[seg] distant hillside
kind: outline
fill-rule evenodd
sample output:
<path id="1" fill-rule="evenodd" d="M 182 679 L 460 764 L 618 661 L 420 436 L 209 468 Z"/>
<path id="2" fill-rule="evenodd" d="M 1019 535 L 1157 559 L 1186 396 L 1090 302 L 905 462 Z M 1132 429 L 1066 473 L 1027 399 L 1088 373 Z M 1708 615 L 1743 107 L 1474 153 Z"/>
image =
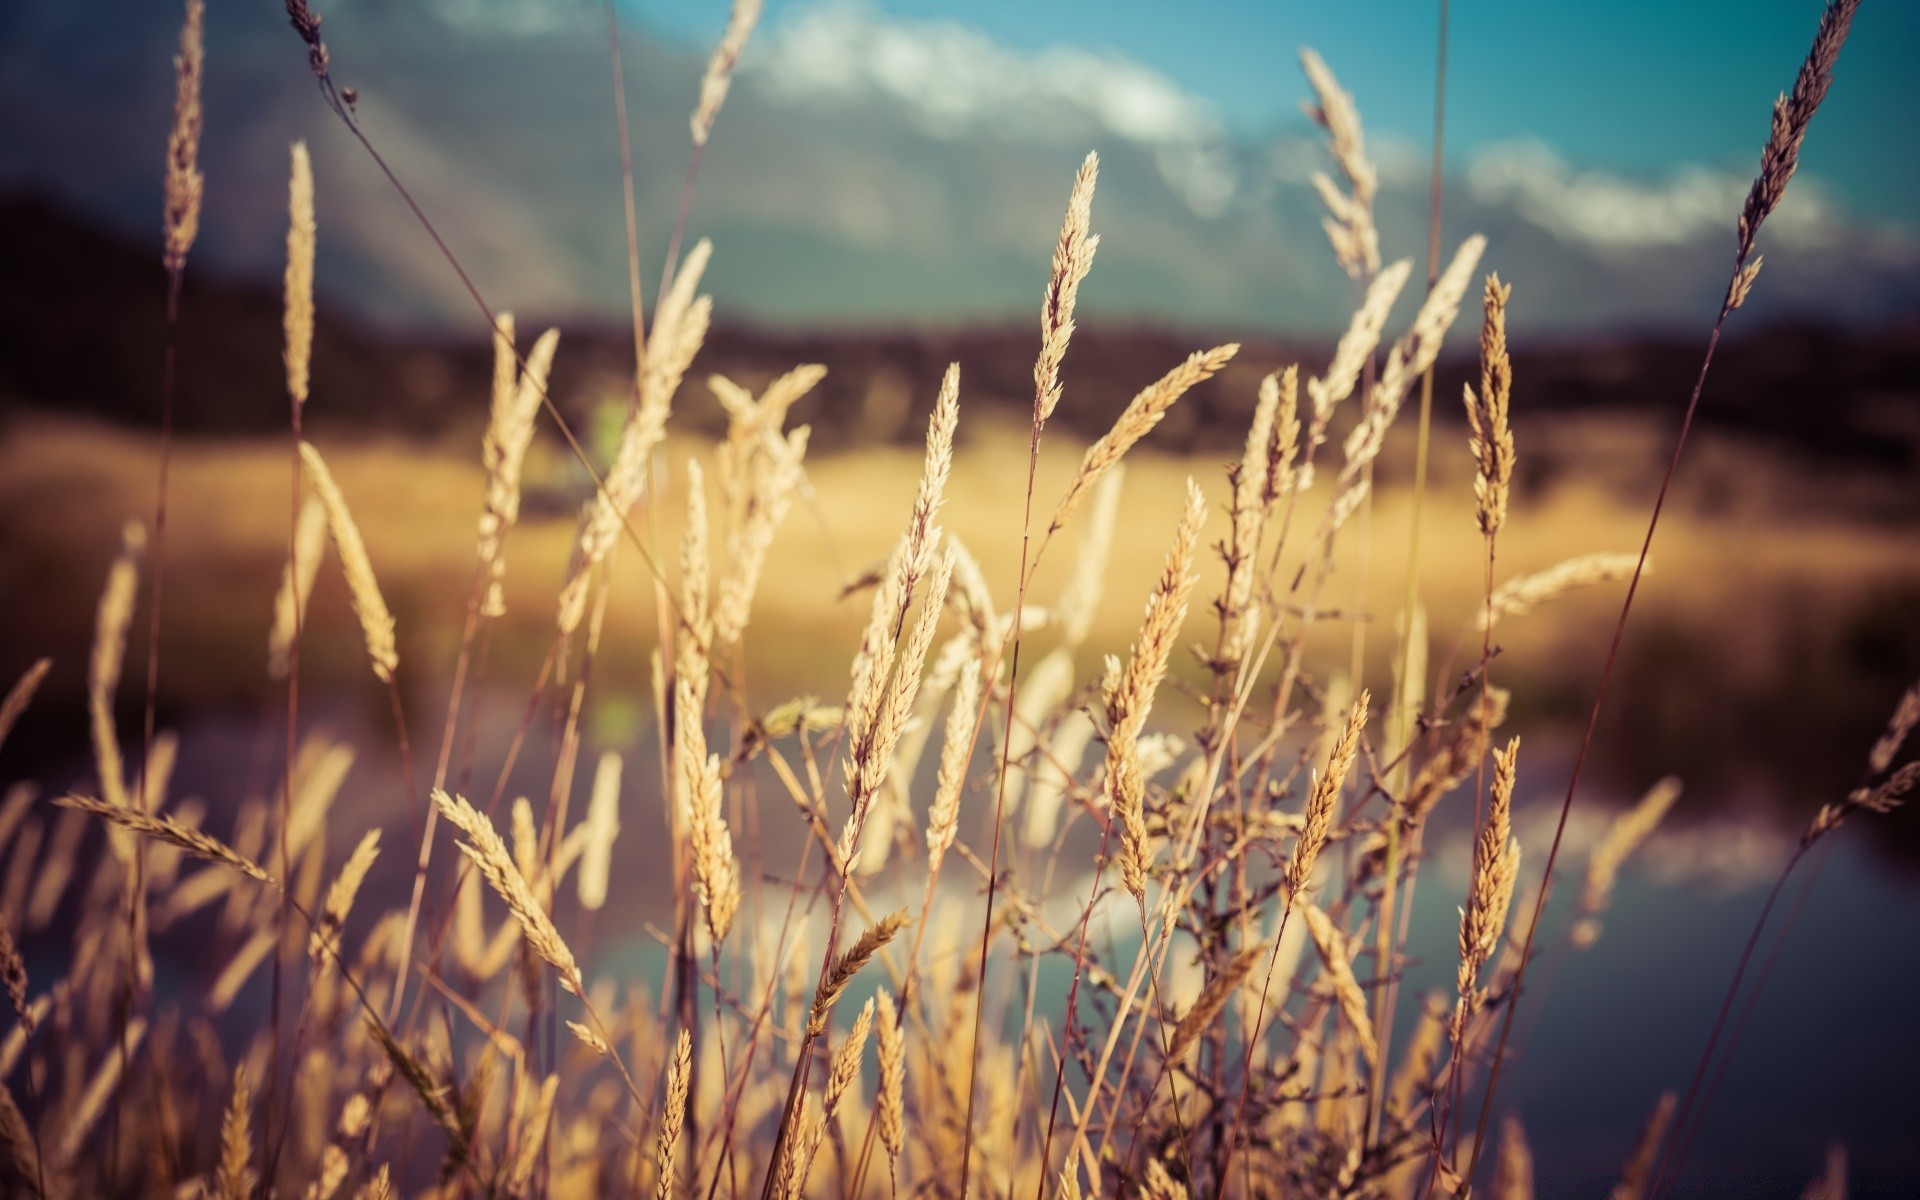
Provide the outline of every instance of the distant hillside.
<path id="1" fill-rule="evenodd" d="M 92 224 L 40 197 L 0 194 L 0 407 L 82 413 L 139 426 L 157 422 L 165 284 L 156 249 Z M 704 383 L 715 372 L 753 387 L 800 362 L 823 362 L 830 375 L 801 411 L 822 450 L 873 440 L 916 438 L 946 362 L 961 362 L 969 405 L 1000 408 L 1017 421 L 1030 403 L 1035 331 L 1024 327 L 944 331 L 803 333 L 721 325 L 694 366 L 674 417 L 680 428 L 718 430 L 722 418 Z M 1920 325 L 1868 333 L 1801 325 L 1752 330 L 1722 345 L 1701 411 L 1707 423 L 1764 438 L 1790 450 L 1886 471 L 1920 470 Z M 471 337 L 405 337 L 376 331 L 345 305 L 321 296 L 310 420 L 315 426 L 426 436 L 471 430 L 484 418 L 489 361 L 476 316 Z M 190 263 L 183 304 L 178 417 L 181 429 L 201 433 L 261 433 L 285 428 L 279 295 L 257 285 L 219 279 Z M 1598 409 L 1679 412 L 1697 369 L 1702 338 L 1696 334 L 1521 347 L 1516 353 L 1517 413 Z M 1067 397 L 1055 421 L 1085 437 L 1098 436 L 1133 393 L 1205 341 L 1185 333 L 1094 325 L 1077 334 L 1066 365 Z M 1248 341 L 1231 368 L 1174 409 L 1153 442 L 1164 449 L 1226 451 L 1241 437 L 1261 375 L 1295 361 L 1309 374 L 1324 364 L 1330 344 Z M 631 342 L 617 322 L 566 320 L 552 392 L 563 409 L 583 419 L 603 400 L 620 398 L 631 371 Z M 1435 409 L 1441 421 L 1456 422 L 1461 386 L 1476 368 L 1469 356 L 1442 361 Z M 523 316 L 524 337 L 538 322 Z"/>

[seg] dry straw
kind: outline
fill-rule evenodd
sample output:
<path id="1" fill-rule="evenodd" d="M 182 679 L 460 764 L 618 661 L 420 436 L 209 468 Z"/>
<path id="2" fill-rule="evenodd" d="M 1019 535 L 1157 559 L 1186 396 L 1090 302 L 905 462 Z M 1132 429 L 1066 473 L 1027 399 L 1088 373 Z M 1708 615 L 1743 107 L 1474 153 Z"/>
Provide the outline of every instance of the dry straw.
<path id="1" fill-rule="evenodd" d="M 382 681 L 392 685 L 398 661 L 394 620 L 379 590 L 363 540 L 344 499 L 318 450 L 304 440 L 299 446 L 309 482 L 325 507 L 329 530 L 349 588 L 352 606 L 359 620 L 374 673 Z"/>
<path id="2" fill-rule="evenodd" d="M 0 983 L 4 984 L 12 1008 L 22 1027 L 31 1030 L 34 1023 L 27 998 L 28 980 L 27 968 L 16 943 L 5 913 L 0 911 Z"/>
<path id="3" fill-rule="evenodd" d="M 1609 1194 L 1608 1200 L 1646 1200 L 1656 1158 L 1677 1105 L 1677 1094 L 1671 1090 L 1662 1093 L 1646 1123 L 1632 1155 L 1623 1168 L 1621 1179 Z"/>
<path id="4" fill-rule="evenodd" d="M 503 545 L 506 532 L 518 521 L 524 460 L 533 439 L 536 418 L 547 391 L 547 383 L 558 342 L 558 331 L 551 329 L 539 337 L 526 355 L 524 370 L 520 370 L 513 345 L 513 317 L 502 313 L 495 326 L 495 366 L 489 421 L 483 440 L 482 457 L 488 476 L 485 505 L 479 521 L 479 554 L 490 575 L 482 612 L 494 618 L 505 615 Z"/>
<path id="5" fill-rule="evenodd" d="M 178 274 L 197 235 L 203 192 L 204 180 L 197 163 L 203 118 L 201 93 L 204 59 L 203 34 L 204 3 L 200 0 L 187 0 L 175 68 L 175 90 L 173 120 L 168 142 L 164 186 L 164 241 L 163 262 L 169 272 Z"/>
<path id="6" fill-rule="evenodd" d="M 1056 244 L 1041 313 L 1042 345 L 1035 367 L 1035 427 L 1042 426 L 1051 417 L 1061 398 L 1060 371 L 1074 328 L 1074 314 L 1078 290 L 1088 272 L 1100 238 L 1090 233 L 1090 209 L 1098 171 L 1098 154 L 1090 152 L 1076 174 L 1059 238 Z"/>
<path id="7" fill-rule="evenodd" d="M 313 175 L 306 143 L 297 141 L 292 144 L 289 192 L 289 221 L 287 237 L 287 260 L 284 274 L 283 353 L 288 394 L 297 413 L 308 400 L 314 325 L 314 268 L 316 237 Z"/>
<path id="8" fill-rule="evenodd" d="M 1522 1126 L 1517 1117 L 1508 1115 L 1502 1123 L 1490 1195 L 1495 1200 L 1532 1200 L 1534 1193 L 1534 1162 Z"/>

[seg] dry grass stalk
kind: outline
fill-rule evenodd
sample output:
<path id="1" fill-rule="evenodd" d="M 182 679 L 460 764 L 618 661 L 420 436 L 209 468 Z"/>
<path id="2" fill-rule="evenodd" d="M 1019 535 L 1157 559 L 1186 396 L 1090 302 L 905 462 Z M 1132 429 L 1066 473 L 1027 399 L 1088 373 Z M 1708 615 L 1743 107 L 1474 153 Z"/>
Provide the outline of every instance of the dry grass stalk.
<path id="1" fill-rule="evenodd" d="M 542 1083 L 538 1093 L 519 1125 L 515 1154 L 507 1178 L 509 1195 L 527 1195 L 547 1143 L 559 1081 L 558 1074 L 549 1074 Z"/>
<path id="2" fill-rule="evenodd" d="M 131 1057 L 139 1051 L 148 1028 L 147 1019 L 136 1017 L 129 1021 L 123 1034 L 114 1040 L 106 1059 L 91 1078 L 70 1113 L 61 1132 L 55 1158 L 63 1172 L 72 1169 L 92 1132 L 117 1089 Z"/>
<path id="3" fill-rule="evenodd" d="M 809 1035 L 816 1037 L 825 1031 L 831 1009 L 851 981 L 871 960 L 876 953 L 893 939 L 909 922 L 907 911 L 902 909 L 885 916 L 865 930 L 850 948 L 837 957 L 817 987 L 810 1006 L 808 1020 Z"/>
<path id="4" fill-rule="evenodd" d="M 691 137 L 695 146 L 705 146 L 713 124 L 725 100 L 738 59 L 761 13 L 762 0 L 734 0 L 728 23 L 708 63 L 701 82 L 698 104 L 690 120 Z"/>
<path id="5" fill-rule="evenodd" d="M 1144 776 L 1139 759 L 1138 741 L 1167 670 L 1173 646 L 1186 617 L 1191 590 L 1195 582 L 1194 555 L 1206 513 L 1204 496 L 1192 481 L 1188 479 L 1186 509 L 1154 590 L 1149 597 L 1140 633 L 1124 670 L 1111 672 L 1102 689 L 1108 725 L 1107 783 L 1108 803 L 1122 830 L 1122 872 L 1127 888 L 1139 901 L 1152 856 L 1144 820 Z"/>
<path id="6" fill-rule="evenodd" d="M 1061 398 L 1060 371 L 1074 328 L 1074 314 L 1078 289 L 1088 272 L 1100 238 L 1090 233 L 1090 209 L 1098 171 L 1098 154 L 1090 152 L 1076 173 L 1060 235 L 1055 248 L 1041 315 L 1042 345 L 1035 367 L 1035 426 L 1042 426 L 1051 417 Z"/>
<path id="7" fill-rule="evenodd" d="M 519 924 L 530 947 L 559 973 L 561 985 L 576 994 L 584 994 L 583 981 L 571 950 L 563 940 L 489 819 L 463 798 L 435 788 L 432 799 L 442 815 L 469 838 L 459 846 L 462 852 L 477 866 L 483 878 L 500 895 Z"/>
<path id="8" fill-rule="evenodd" d="M 773 536 L 791 506 L 803 477 L 802 467 L 810 437 L 810 427 L 802 426 L 782 438 L 772 437 L 763 453 L 762 463 L 754 471 L 743 518 L 730 528 L 726 541 L 726 571 L 720 580 L 714 612 L 715 643 L 724 647 L 737 644 L 748 622 L 752 603 Z"/>
<path id="9" fill-rule="evenodd" d="M 28 975 L 26 966 L 4 913 L 0 913 L 0 984 L 4 985 L 12 1008 L 22 1028 L 31 1032 L 35 1023 L 27 998 Z"/>
<path id="10" fill-rule="evenodd" d="M 1920 721 L 1920 683 L 1916 683 L 1902 695 L 1882 734 L 1870 751 L 1868 758 L 1869 770 L 1875 774 L 1885 773 L 1891 768 L 1895 755 Z M 0 723 L 0 738 L 4 737 L 4 725 Z"/>
<path id="11" fill-rule="evenodd" d="M 536 419 L 546 392 L 553 359 L 557 350 L 558 330 L 550 329 L 540 336 L 526 355 L 524 371 L 519 368 L 513 346 L 513 318 L 502 313 L 495 330 L 495 368 L 488 428 L 483 438 L 482 458 L 488 477 L 485 503 L 478 527 L 480 560 L 487 566 L 489 578 L 482 613 L 495 618 L 505 615 L 503 545 L 506 532 L 518 521 L 524 461 L 534 435 Z"/>
<path id="12" fill-rule="evenodd" d="M 169 816 L 155 817 L 144 812 L 83 795 L 71 794 L 55 800 L 57 805 L 101 816 L 115 825 L 169 844 L 192 856 L 225 866 L 271 886 L 277 886 L 276 881 L 254 862 L 209 835 L 181 823 Z"/>
<path id="13" fill-rule="evenodd" d="M 711 570 L 709 558 L 709 534 L 704 477 L 696 461 L 689 459 L 687 466 L 687 492 L 686 515 L 680 551 L 682 584 L 675 641 L 675 678 L 689 681 L 696 711 L 705 710 L 714 624 L 711 614 Z"/>
<path id="14" fill-rule="evenodd" d="M 1464 294 L 1486 244 L 1483 236 L 1475 235 L 1464 240 L 1444 272 L 1440 275 L 1416 314 L 1409 332 L 1392 348 L 1379 377 L 1368 395 L 1364 413 L 1344 444 L 1345 461 L 1340 478 L 1345 484 L 1360 474 L 1375 459 L 1412 383 L 1431 367 L 1457 315 Z"/>
<path id="15" fill-rule="evenodd" d="M 1370 1070 L 1378 1057 L 1378 1046 L 1364 995 L 1352 970 L 1350 949 L 1346 938 L 1322 909 L 1310 903 L 1299 906 L 1320 959 L 1327 983 L 1332 989 L 1337 1006 Z"/>
<path id="16" fill-rule="evenodd" d="M 565 1025 L 581 1044 L 598 1056 L 605 1057 L 611 1054 L 611 1049 L 604 1038 L 584 1024 L 568 1020 Z"/>
<path id="17" fill-rule="evenodd" d="M 1172 1177 L 1165 1164 L 1158 1157 L 1148 1160 L 1142 1187 L 1142 1195 L 1149 1200 L 1190 1200 L 1190 1193 L 1185 1185 Z"/>
<path id="18" fill-rule="evenodd" d="M 1195 353 L 1150 386 L 1137 393 L 1109 431 L 1088 448 L 1050 523 L 1049 534 L 1063 527 L 1091 486 L 1162 419 L 1168 409 L 1194 386 L 1212 377 L 1240 350 L 1238 343 L 1230 343 Z"/>
<path id="19" fill-rule="evenodd" d="M 300 449 L 308 480 L 326 509 L 329 530 L 349 588 L 352 606 L 360 622 L 373 671 L 382 682 L 393 684 L 398 661 L 394 621 L 379 590 L 363 540 L 342 495 L 317 449 L 303 440 Z"/>
<path id="20" fill-rule="evenodd" d="M 365 1018 L 365 1025 L 388 1060 L 414 1093 L 428 1113 L 449 1139 L 449 1157 L 456 1162 L 465 1162 L 470 1148 L 468 1135 L 447 1097 L 447 1088 L 436 1080 L 429 1068 L 398 1042 L 387 1028 L 368 1013 Z"/>
<path id="21" fill-rule="evenodd" d="M 871 997 L 861 1008 L 835 1056 L 829 1071 L 824 1094 L 824 1116 L 831 1122 L 844 1099 L 859 1077 L 864 1049 L 872 1028 L 875 1003 Z"/>
<path id="22" fill-rule="evenodd" d="M 1789 94 L 1779 96 L 1774 104 L 1770 136 L 1763 150 L 1760 170 L 1750 189 L 1738 221 L 1737 262 L 1744 266 L 1751 252 L 1761 224 L 1779 203 L 1797 167 L 1798 155 L 1810 122 L 1830 87 L 1833 70 L 1860 0 L 1831 0 L 1822 14 L 1819 30 Z"/>
<path id="23" fill-rule="evenodd" d="M 1452 1035 L 1456 1048 L 1461 1044 L 1466 1025 L 1484 1001 L 1484 993 L 1478 986 L 1479 973 L 1497 948 L 1507 920 L 1520 863 L 1520 846 L 1512 833 L 1511 804 L 1516 778 L 1519 738 L 1513 738 L 1504 750 L 1495 752 L 1493 777 L 1486 819 L 1476 838 L 1473 873 L 1461 922 L 1459 940 L 1460 962 L 1457 974 L 1458 1003 Z"/>
<path id="24" fill-rule="evenodd" d="M 679 1032 L 667 1077 L 665 1103 L 661 1112 L 656 1145 L 657 1169 L 656 1200 L 672 1200 L 675 1179 L 675 1158 L 688 1100 L 691 1071 L 691 1038 L 688 1030 L 683 1029 Z"/>
<path id="25" fill-rule="evenodd" d="M 1260 962 L 1268 949 L 1264 944 L 1257 943 L 1244 948 L 1232 958 L 1221 972 L 1209 980 L 1191 1007 L 1176 1026 L 1169 1045 L 1166 1062 L 1171 1066 L 1179 1064 L 1187 1053 L 1212 1026 L 1233 996 Z"/>
<path id="26" fill-rule="evenodd" d="M 723 785 L 719 756 L 709 755 L 700 759 L 686 759 L 681 766 L 688 803 L 688 834 L 693 853 L 696 894 L 706 913 L 709 931 L 716 946 L 724 941 L 737 914 L 741 899 L 738 865 L 733 852 L 731 834 L 722 813 Z"/>
<path id="27" fill-rule="evenodd" d="M 309 153 L 303 140 L 292 143 L 289 191 L 289 221 L 287 237 L 287 260 L 284 273 L 283 354 L 288 393 L 296 412 L 303 407 L 308 398 L 314 325 L 314 268 L 316 232 L 313 177 Z"/>
<path id="28" fill-rule="evenodd" d="M 947 719 L 934 801 L 928 813 L 926 832 L 929 874 L 937 875 L 944 857 L 957 833 L 959 803 L 966 779 L 971 733 L 981 696 L 980 666 L 977 658 L 970 657 L 963 661 Z"/>
<path id="29" fill-rule="evenodd" d="M 1587 871 L 1570 938 L 1576 948 L 1585 949 L 1597 942 L 1601 929 L 1599 918 L 1609 906 L 1613 889 L 1623 862 L 1654 832 L 1681 793 L 1682 785 L 1678 778 L 1670 776 L 1659 780 L 1635 806 L 1617 815 L 1608 830 L 1589 855 Z"/>
<path id="30" fill-rule="evenodd" d="M 1329 68 L 1313 50 L 1303 49 L 1300 53 L 1301 63 L 1317 96 L 1318 104 L 1302 104 L 1307 116 L 1327 131 L 1330 150 L 1352 192 L 1343 194 L 1325 174 L 1316 171 L 1311 180 L 1332 215 L 1323 222 L 1336 259 L 1353 280 L 1370 279 L 1380 268 L 1379 238 L 1373 219 L 1373 204 L 1378 184 L 1377 171 L 1365 152 L 1363 128 L 1350 94 L 1343 90 Z"/>
<path id="31" fill-rule="evenodd" d="M 1455 790 L 1476 767 L 1485 751 L 1492 731 L 1504 724 L 1511 696 L 1505 688 L 1489 687 L 1473 699 L 1469 710 L 1448 727 L 1447 735 L 1434 754 L 1415 775 L 1402 804 L 1402 824 L 1410 830 L 1421 824 L 1441 798 Z"/>
<path id="32" fill-rule="evenodd" d="M 98 607 L 88 678 L 92 738 L 96 768 L 102 792 L 108 802 L 123 808 L 133 805 L 125 780 L 125 770 L 113 717 L 113 702 L 125 661 L 127 634 L 133 614 L 138 586 L 138 564 L 145 545 L 145 529 L 135 521 L 123 527 L 121 550 L 113 563 Z M 116 849 L 126 849 L 116 839 Z"/>
<path id="33" fill-rule="evenodd" d="M 360 1191 L 355 1200 L 394 1200 L 395 1192 L 391 1180 L 390 1167 L 383 1163 Z"/>
<path id="34" fill-rule="evenodd" d="M 283 571 L 274 602 L 274 615 L 269 637 L 268 677 L 277 680 L 285 679 L 289 673 L 292 648 L 298 629 L 302 626 L 328 533 L 327 512 L 324 503 L 311 494 L 301 504 L 289 560 Z"/>
<path id="35" fill-rule="evenodd" d="M 231 1097 L 221 1125 L 221 1156 L 215 1183 L 219 1200 L 251 1200 L 255 1179 L 250 1163 L 252 1156 L 252 1135 L 250 1125 L 251 1096 L 244 1064 L 235 1069 Z"/>
<path id="36" fill-rule="evenodd" d="M 1334 407 L 1352 394 L 1361 377 L 1362 371 L 1378 346 L 1387 318 L 1411 274 L 1412 260 L 1402 258 L 1374 276 L 1361 303 L 1339 341 L 1326 373 L 1307 382 L 1306 390 L 1311 406 L 1308 449 L 1323 444 Z M 1300 484 L 1303 489 L 1312 482 L 1309 477 Z"/>
<path id="37" fill-rule="evenodd" d="M 1493 1200 L 1532 1200 L 1534 1193 L 1534 1162 L 1518 1117 L 1508 1115 L 1502 1123 L 1490 1194 Z"/>
<path id="38" fill-rule="evenodd" d="M 338 940 L 361 885 L 379 853 L 380 830 L 376 828 L 368 831 L 362 838 L 328 891 L 319 922 L 310 935 L 308 951 L 317 969 L 322 967 L 330 956 L 329 952 L 338 953 Z"/>
<path id="39" fill-rule="evenodd" d="M 1343 728 L 1331 747 L 1325 770 L 1314 775 L 1294 851 L 1285 873 L 1285 885 L 1290 905 L 1300 895 L 1310 879 L 1318 857 L 1331 832 L 1333 812 L 1357 756 L 1360 735 L 1368 719 L 1370 693 L 1363 690 L 1353 704 Z"/>
<path id="40" fill-rule="evenodd" d="M 1124 464 L 1117 464 L 1096 488 L 1089 513 L 1078 542 L 1072 572 L 1054 607 L 1052 617 L 1060 629 L 1063 648 L 1069 649 L 1083 645 L 1089 635 L 1105 585 L 1122 486 L 1125 476 Z"/>
<path id="41" fill-rule="evenodd" d="M 5 1156 L 0 1165 L 5 1168 L 0 1177 L 10 1176 L 26 1191 L 22 1194 L 44 1197 L 41 1185 L 44 1173 L 34 1135 L 7 1086 L 0 1082 L 0 1153 Z"/>
<path id="42" fill-rule="evenodd" d="M 589 801 L 585 824 L 585 847 L 581 856 L 577 883 L 579 903 L 587 910 L 596 911 L 604 906 L 609 888 L 612 846 L 619 833 L 619 799 L 622 769 L 622 758 L 615 750 L 603 753 L 597 765 Z"/>
<path id="43" fill-rule="evenodd" d="M 1489 610 L 1477 617 L 1481 630 L 1505 617 L 1524 615 L 1540 605 L 1574 590 L 1630 578 L 1639 560 L 1637 554 L 1618 552 L 1598 552 L 1572 558 L 1549 568 L 1511 579 L 1494 591 Z M 1641 574 L 1652 573 L 1653 564 L 1650 558 Z"/>
<path id="44" fill-rule="evenodd" d="M 1476 463 L 1475 491 L 1477 520 L 1482 533 L 1493 538 L 1505 521 L 1515 457 L 1514 444 L 1508 417 L 1512 375 L 1505 330 L 1505 310 L 1512 290 L 1494 274 L 1488 276 L 1484 297 L 1484 318 L 1480 338 L 1481 386 L 1477 395 L 1470 384 L 1465 386 L 1465 402 L 1470 431 L 1470 447 Z"/>
<path id="45" fill-rule="evenodd" d="M 164 234 L 163 263 L 169 272 L 178 274 L 197 235 L 205 181 L 197 163 L 203 120 L 201 92 L 204 62 L 203 28 L 204 8 L 203 0 L 187 0 L 175 65 L 175 89 L 172 125 L 168 141 L 164 188 Z"/>
<path id="46" fill-rule="evenodd" d="M 1403 1049 L 1391 1080 L 1383 1111 L 1390 1120 L 1404 1120 L 1412 1116 L 1420 1089 L 1429 1084 L 1439 1063 L 1447 1027 L 1449 1005 L 1438 993 L 1429 993 L 1424 1000 L 1421 1013 L 1410 1037 Z"/>
<path id="47" fill-rule="evenodd" d="M 602 485 L 583 513 L 577 556 L 559 599 L 558 629 L 565 636 L 575 632 L 585 615 L 589 578 L 618 536 L 633 505 L 638 502 L 647 478 L 649 459 L 662 440 L 674 394 L 703 343 L 711 320 L 711 297 L 695 295 L 712 253 L 711 243 L 703 238 L 690 250 L 656 308 L 652 333 L 639 382 L 639 399 L 624 426 Z"/>
<path id="48" fill-rule="evenodd" d="M 41 658 L 28 667 L 0 703 L 0 747 L 4 745 L 14 726 L 30 704 L 38 688 L 52 667 L 52 658 Z M 4 844 L 5 837 L 0 835 L 0 844 Z"/>
<path id="49" fill-rule="evenodd" d="M 1670 1090 L 1663 1092 L 1649 1116 L 1631 1157 L 1623 1167 L 1621 1178 L 1609 1194 L 1608 1200 L 1645 1200 L 1658 1153 L 1677 1105 L 1677 1094 Z"/>
<path id="50" fill-rule="evenodd" d="M 905 1130 L 904 1106 L 905 1040 L 896 1005 L 891 992 L 881 989 L 876 996 L 878 1019 L 876 1049 L 878 1070 L 877 1121 L 879 1138 L 896 1168 L 904 1146 Z"/>

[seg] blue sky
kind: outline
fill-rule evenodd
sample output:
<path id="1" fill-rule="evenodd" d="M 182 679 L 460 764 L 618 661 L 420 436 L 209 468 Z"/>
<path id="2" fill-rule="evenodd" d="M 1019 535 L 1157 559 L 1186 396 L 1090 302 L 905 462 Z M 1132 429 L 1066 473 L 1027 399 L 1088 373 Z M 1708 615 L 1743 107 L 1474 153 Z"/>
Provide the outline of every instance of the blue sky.
<path id="1" fill-rule="evenodd" d="M 1751 0 L 1747 2 L 1464 0 L 1451 4 L 1448 157 L 1459 161 L 1490 140 L 1541 139 L 1578 166 L 1653 175 L 1685 163 L 1739 164 L 1757 160 L 1773 95 L 1790 85 L 1819 19 L 1819 0 Z M 1155 69 L 1216 104 L 1230 125 L 1254 132 L 1294 120 L 1302 90 L 1294 53 L 1303 44 L 1318 49 L 1354 94 L 1370 130 L 1425 148 L 1430 133 L 1437 4 L 1404 0 L 1341 0 L 1335 3 L 1130 0 L 1084 3 L 1032 0 L 859 0 L 866 6 L 902 18 L 958 20 L 1018 50 L 1071 46 L 1112 50 Z M 1865 215 L 1920 224 L 1920 159 L 1913 134 L 1920 121 L 1920 76 L 1911 59 L 1920 42 L 1920 2 L 1878 0 L 1863 5 L 1840 64 L 1837 83 L 1809 138 L 1803 164 Z M 717 35 L 727 14 L 724 0 L 621 0 L 632 19 L 678 40 L 705 44 Z M 765 23 L 770 26 L 822 0 L 768 0 Z"/>

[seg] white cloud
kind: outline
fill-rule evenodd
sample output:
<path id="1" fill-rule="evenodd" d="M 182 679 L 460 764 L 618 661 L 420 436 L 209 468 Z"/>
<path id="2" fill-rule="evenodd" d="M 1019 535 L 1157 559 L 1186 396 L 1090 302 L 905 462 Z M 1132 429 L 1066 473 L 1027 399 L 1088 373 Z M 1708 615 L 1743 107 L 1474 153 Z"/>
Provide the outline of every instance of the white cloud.
<path id="1" fill-rule="evenodd" d="M 1621 250 L 1681 245 L 1723 230 L 1731 239 L 1731 216 L 1740 210 L 1751 178 L 1725 169 L 1700 165 L 1681 167 L 1656 180 L 1640 181 L 1596 171 L 1576 170 L 1543 141 L 1524 140 L 1489 144 L 1474 153 L 1465 178 L 1472 197 L 1488 205 L 1509 205 L 1530 221 L 1568 241 Z M 1817 181 L 1799 177 L 1767 225 L 1770 239 L 1813 248 L 1837 237 L 1842 224 L 1841 214 Z"/>
<path id="2" fill-rule="evenodd" d="M 858 0 L 831 0 L 790 15 L 743 64 L 777 98 L 838 102 L 879 100 L 896 104 L 927 134 L 945 139 L 982 132 L 1015 140 L 1079 141 L 1104 132 L 1149 150 L 1164 181 L 1200 216 L 1224 214 L 1239 186 L 1225 128 L 1213 104 L 1152 69 L 1115 53 L 1064 46 L 1028 53 L 1002 45 L 983 32 L 955 21 L 893 18 Z"/>

